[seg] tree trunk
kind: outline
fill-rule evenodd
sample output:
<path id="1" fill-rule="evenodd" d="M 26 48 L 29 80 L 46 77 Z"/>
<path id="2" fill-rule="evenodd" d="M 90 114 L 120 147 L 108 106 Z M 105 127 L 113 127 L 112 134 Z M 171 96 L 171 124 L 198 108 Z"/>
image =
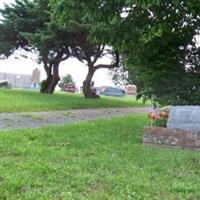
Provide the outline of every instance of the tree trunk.
<path id="1" fill-rule="evenodd" d="M 53 76 L 54 75 L 50 75 L 45 79 L 47 80 L 42 81 L 42 85 L 40 91 L 42 93 L 48 93 L 48 88 L 50 83 L 51 83 Z"/>
<path id="2" fill-rule="evenodd" d="M 86 78 L 84 82 L 83 83 L 83 93 L 85 98 L 94 98 L 96 99 L 101 97 L 95 93 L 96 92 L 92 90 L 91 85 L 91 81 L 94 74 L 95 70 L 89 68 L 89 70 Z"/>
<path id="3" fill-rule="evenodd" d="M 41 84 L 40 92 L 43 93 L 48 93 L 48 86 L 49 86 L 51 82 L 53 77 L 51 73 L 52 73 L 52 67 L 50 64 L 49 67 L 46 63 L 44 66 L 44 68 L 47 76 L 46 80 L 43 80 Z"/>
<path id="4" fill-rule="evenodd" d="M 47 77 L 46 80 L 43 81 L 41 87 L 40 92 L 41 90 L 41 94 L 42 93 L 52 94 L 54 92 L 55 88 L 58 83 L 60 79 L 59 74 L 59 63 L 55 63 L 57 64 L 50 65 L 52 66 L 48 68 L 48 70 L 45 69 Z M 53 68 L 53 72 L 52 70 Z"/>
<path id="5" fill-rule="evenodd" d="M 60 79 L 59 74 L 59 64 L 57 63 L 53 65 L 53 73 L 52 78 L 48 86 L 47 92 L 48 94 L 52 94 L 54 92 L 55 88 L 58 83 Z"/>

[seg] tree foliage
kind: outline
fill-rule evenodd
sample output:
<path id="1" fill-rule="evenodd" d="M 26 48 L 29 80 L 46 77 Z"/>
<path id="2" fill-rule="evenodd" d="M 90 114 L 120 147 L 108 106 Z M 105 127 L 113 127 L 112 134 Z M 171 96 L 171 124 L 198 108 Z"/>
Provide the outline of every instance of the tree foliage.
<path id="1" fill-rule="evenodd" d="M 178 6 L 171 4 L 164 3 L 159 6 L 152 7 L 151 11 L 153 14 L 152 23 L 152 28 L 153 32 L 148 32 L 140 43 L 137 43 L 139 48 L 134 48 L 134 53 L 128 52 L 127 55 L 127 62 L 129 70 L 132 74 L 132 79 L 138 80 L 141 94 L 150 98 L 155 95 L 158 101 L 163 104 L 199 104 L 200 98 L 199 94 L 200 90 L 199 81 L 200 83 L 199 68 L 199 48 L 196 44 L 194 36 L 199 34 L 200 26 L 200 19 L 198 13 L 198 8 L 193 9 L 188 2 L 183 2 Z"/>
<path id="2" fill-rule="evenodd" d="M 2 9 L 1 12 L 3 19 L 0 25 L 1 26 L 0 35 L 0 54 L 6 57 L 10 56 L 16 50 L 21 48 L 27 51 L 35 51 L 38 55 L 38 62 L 42 62 L 47 76 L 46 80 L 42 82 L 42 86 L 41 91 L 48 93 L 53 93 L 55 87 L 59 80 L 59 63 L 69 58 L 70 54 L 71 40 L 70 38 L 71 36 L 67 28 L 63 29 L 57 26 L 51 19 L 50 10 L 48 6 L 49 0 L 37 0 L 33 1 L 25 0 L 16 0 L 14 4 L 6 5 L 5 9 Z"/>
<path id="3" fill-rule="evenodd" d="M 135 81 L 141 94 L 149 98 L 154 95 L 160 103 L 167 104 L 199 104 L 200 99 L 199 76 L 200 51 L 195 41 L 195 36 L 200 34 L 200 14 L 199 0 L 172 0 L 168 1 L 148 0 L 115 0 L 111 1 L 97 0 L 50 0 L 51 10 L 48 6 L 49 1 L 45 0 L 27 1 L 29 0 L 16 0 L 16 5 L 8 6 L 2 12 L 4 19 L 0 25 L 0 54 L 6 56 L 12 54 L 16 49 L 21 48 L 38 51 L 40 60 L 44 63 L 44 67 L 48 76 L 45 85 L 55 86 L 59 79 L 58 70 L 59 63 L 63 60 L 67 59 L 70 55 L 87 64 L 88 68 L 88 73 L 83 85 L 84 96 L 89 98 L 96 97 L 91 88 L 91 81 L 95 71 L 101 68 L 106 68 L 110 69 L 119 65 L 119 54 L 123 56 L 124 70 L 128 70 L 130 82 Z M 108 53 L 113 56 L 113 62 L 108 65 L 99 64 L 97 60 Z M 107 49 L 107 46 L 113 47 Z M 10 33 L 5 35 L 5 32 Z"/>
<path id="4" fill-rule="evenodd" d="M 67 1 L 58 2 L 58 7 L 53 5 L 53 9 L 58 8 L 58 12 L 62 15 L 58 15 L 63 19 L 63 21 L 58 19 L 56 13 L 54 16 L 59 23 L 61 27 L 69 26 L 71 31 L 74 33 L 74 42 L 76 43 L 76 47 L 73 50 L 72 55 L 80 61 L 84 63 L 88 66 L 88 72 L 86 77 L 83 83 L 83 93 L 86 98 L 98 98 L 100 97 L 93 92 L 91 82 L 94 74 L 96 71 L 103 68 L 110 69 L 118 67 L 119 61 L 119 53 L 113 48 L 106 45 L 110 44 L 99 40 L 95 40 L 90 37 L 91 33 L 90 20 L 87 16 L 88 5 L 83 3 L 82 1 L 70 0 L 65 0 Z M 112 56 L 110 64 L 99 64 L 99 60 L 106 55 Z M 52 3 L 56 3 L 53 0 Z"/>
<path id="5" fill-rule="evenodd" d="M 194 37 L 200 33 L 200 9 L 198 0 L 146 1 L 123 0 L 111 1 L 105 1 L 101 0 L 93 1 L 85 0 L 79 1 L 63 1 L 51 0 L 54 6 L 55 14 L 62 27 L 64 20 L 72 13 L 66 11 L 68 6 L 71 9 L 79 3 L 83 6 L 84 17 L 82 19 L 88 27 L 90 38 L 94 41 L 100 41 L 111 45 L 118 49 L 122 55 L 125 63 L 124 70 L 128 70 L 130 79 L 136 83 L 140 92 L 140 96 L 145 96 L 149 98 L 155 96 L 160 103 L 167 104 L 199 104 L 200 99 L 199 76 L 199 48 L 194 41 Z"/>
<path id="6" fill-rule="evenodd" d="M 104 44 L 91 42 L 88 38 L 88 32 L 86 28 L 81 27 L 81 34 L 76 37 L 77 46 L 73 49 L 72 55 L 78 59 L 81 62 L 86 64 L 88 68 L 88 72 L 86 77 L 83 83 L 83 91 L 85 98 L 99 98 L 99 97 L 92 89 L 92 80 L 94 73 L 98 70 L 103 68 L 110 69 L 117 67 L 118 67 L 119 61 L 119 55 L 117 51 L 115 51 L 110 47 L 108 47 Z M 107 55 L 112 56 L 112 60 L 110 64 L 100 64 L 99 61 L 102 58 Z M 78 34 L 77 30 L 80 30 L 80 27 L 76 27 L 76 35 Z"/>
<path id="7" fill-rule="evenodd" d="M 94 98 L 98 97 L 91 89 L 91 82 L 93 75 L 97 69 L 104 68 L 112 68 L 118 65 L 117 64 L 119 59 L 118 53 L 110 48 L 106 51 L 105 43 L 91 41 L 89 38 L 90 33 L 89 28 L 86 23 L 85 8 L 80 2 L 80 4 L 76 1 L 65 1 L 69 5 L 76 5 L 72 11 L 69 6 L 69 14 L 63 26 L 59 26 L 51 15 L 51 11 L 48 5 L 49 1 L 47 0 L 37 0 L 33 1 L 27 0 L 16 0 L 15 4 L 9 6 L 7 5 L 5 9 L 1 11 L 4 18 L 2 25 L 5 29 L 11 32 L 12 28 L 10 27 L 15 27 L 15 31 L 11 34 L 13 38 L 5 36 L 5 31 L 0 34 L 2 46 L 1 50 L 3 55 L 8 56 L 13 53 L 16 49 L 21 48 L 29 51 L 36 50 L 38 53 L 38 60 L 43 63 L 47 75 L 47 79 L 42 82 L 41 92 L 53 93 L 55 87 L 59 80 L 59 63 L 67 59 L 71 56 L 76 57 L 79 61 L 87 63 L 88 68 L 88 74 L 83 84 L 83 91 L 86 98 Z M 99 59 L 105 54 L 109 54 L 113 55 L 113 62 L 107 65 L 103 64 L 96 64 Z M 6 49 L 2 47 L 7 41 Z"/>

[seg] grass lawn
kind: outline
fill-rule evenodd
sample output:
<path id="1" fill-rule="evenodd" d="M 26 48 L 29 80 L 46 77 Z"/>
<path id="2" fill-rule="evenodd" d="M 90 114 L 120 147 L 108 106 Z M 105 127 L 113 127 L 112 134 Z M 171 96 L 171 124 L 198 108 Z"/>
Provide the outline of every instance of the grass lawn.
<path id="1" fill-rule="evenodd" d="M 0 89 L 0 112 L 15 112 L 38 111 L 56 110 L 71 109 L 86 108 L 121 107 L 144 106 L 140 101 L 136 101 L 134 97 L 128 98 L 124 97 L 120 98 L 112 97 L 103 97 L 100 99 L 85 99 L 82 95 L 78 94 L 70 94 L 58 92 L 52 95 L 42 94 L 38 92 L 23 90 L 4 90 Z"/>
<path id="2" fill-rule="evenodd" d="M 190 200 L 200 200 L 200 153 L 191 151 L 162 148 L 152 148 L 141 145 L 142 131 L 144 125 L 149 123 L 147 117 L 143 115 L 107 120 L 101 120 L 70 125 L 66 126 L 52 127 L 4 132 L 0 133 L 0 199 L 17 200 L 83 200 Z"/>

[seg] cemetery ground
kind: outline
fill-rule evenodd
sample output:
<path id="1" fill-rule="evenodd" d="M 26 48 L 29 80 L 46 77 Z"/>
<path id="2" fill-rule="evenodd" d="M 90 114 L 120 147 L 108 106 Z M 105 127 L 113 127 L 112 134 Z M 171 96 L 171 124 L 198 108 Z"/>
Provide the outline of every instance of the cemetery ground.
<path id="1" fill-rule="evenodd" d="M 107 120 L 99 120 L 55 127 L 49 127 L 38 129 L 26 129 L 1 132 L 0 137 L 1 144 L 0 145 L 0 199 L 33 199 L 50 200 L 64 199 L 111 200 L 148 200 L 152 199 L 173 200 L 196 200 L 200 199 L 200 184 L 199 180 L 200 174 L 200 157 L 199 152 L 173 149 L 148 147 L 141 144 L 142 136 L 143 126 L 149 123 L 146 115 L 142 114 L 138 115 Z"/>
<path id="2" fill-rule="evenodd" d="M 199 152 L 188 150 L 149 147 L 142 144 L 143 127 L 150 124 L 147 114 L 132 114 L 131 116 L 94 120 L 86 122 L 78 122 L 74 124 L 58 126 L 50 126 L 42 128 L 30 129 L 9 130 L 0 132 L 0 199 L 39 200 L 103 200 L 155 200 L 196 200 L 200 199 L 200 184 L 199 180 L 200 176 L 200 156 Z M 137 102 L 131 101 L 126 99 L 104 98 L 100 101 L 92 100 L 88 102 L 79 95 L 56 94 L 52 96 L 39 94 L 35 92 L 21 91 L 4 91 L 0 91 L 1 96 L 0 109 L 1 112 L 12 112 L 52 110 L 60 110 L 70 108 L 119 107 L 142 106 L 142 104 Z"/>

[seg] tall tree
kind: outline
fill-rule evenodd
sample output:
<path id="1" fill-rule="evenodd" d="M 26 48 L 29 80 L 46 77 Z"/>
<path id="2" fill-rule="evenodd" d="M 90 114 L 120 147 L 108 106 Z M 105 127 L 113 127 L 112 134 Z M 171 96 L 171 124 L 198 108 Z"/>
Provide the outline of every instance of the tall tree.
<path id="1" fill-rule="evenodd" d="M 115 51 L 111 48 L 104 45 L 105 44 L 91 42 L 89 39 L 88 31 L 85 27 L 77 25 L 76 28 L 76 32 L 75 41 L 77 45 L 76 46 L 73 50 L 72 55 L 78 59 L 80 61 L 86 64 L 88 68 L 88 72 L 86 78 L 83 83 L 83 91 L 85 98 L 99 98 L 99 97 L 92 89 L 92 84 L 91 84 L 94 73 L 99 69 L 111 69 L 119 66 L 119 55 L 117 51 Z M 100 59 L 107 55 L 112 56 L 112 60 L 110 64 L 99 64 L 99 59 Z"/>
<path id="2" fill-rule="evenodd" d="M 199 93 L 200 89 L 199 84 L 200 80 L 199 73 L 198 56 L 193 56 L 198 54 L 199 48 L 196 44 L 195 39 L 195 35 L 199 34 L 200 26 L 199 7 L 194 5 L 196 1 L 183 1 L 180 5 L 171 4 L 166 2 L 161 4 L 158 6 L 154 6 L 150 8 L 152 14 L 152 18 L 150 18 L 151 30 L 153 31 L 143 34 L 144 39 L 139 43 L 138 48 L 134 48 L 134 54 L 128 51 L 128 63 L 130 71 L 135 71 L 135 78 L 140 81 L 142 87 L 140 92 L 150 98 L 153 94 L 161 104 L 199 104 L 200 98 Z M 191 63 L 189 57 L 194 61 Z"/>
<path id="3" fill-rule="evenodd" d="M 66 6 L 62 13 L 64 14 L 63 21 L 59 23 L 61 27 L 69 26 L 71 31 L 72 31 L 74 36 L 73 41 L 76 47 L 72 50 L 72 56 L 77 58 L 80 61 L 84 63 L 88 66 L 88 72 L 86 78 L 83 83 L 83 91 L 85 98 L 99 98 L 92 89 L 91 84 L 92 79 L 95 72 L 99 69 L 111 69 L 119 66 L 119 53 L 113 48 L 109 46 L 105 43 L 100 41 L 96 41 L 90 37 L 90 29 L 89 22 L 87 19 L 87 6 L 81 2 L 74 0 L 68 0 L 63 2 Z M 112 56 L 110 64 L 99 64 L 101 58 L 103 58 L 106 54 Z"/>
<path id="4" fill-rule="evenodd" d="M 16 50 L 21 48 L 27 51 L 32 51 L 37 52 L 38 56 L 38 62 L 42 62 L 47 76 L 47 78 L 42 84 L 41 92 L 49 93 L 52 94 L 59 80 L 59 64 L 70 57 L 70 52 L 71 36 L 66 28 L 60 28 L 51 20 L 50 11 L 48 4 L 48 0 L 37 0 L 33 1 L 25 0 L 16 0 L 14 4 L 7 5 L 1 11 L 3 18 L 0 25 L 1 26 L 0 35 L 0 54 L 7 57 L 11 55 Z"/>

